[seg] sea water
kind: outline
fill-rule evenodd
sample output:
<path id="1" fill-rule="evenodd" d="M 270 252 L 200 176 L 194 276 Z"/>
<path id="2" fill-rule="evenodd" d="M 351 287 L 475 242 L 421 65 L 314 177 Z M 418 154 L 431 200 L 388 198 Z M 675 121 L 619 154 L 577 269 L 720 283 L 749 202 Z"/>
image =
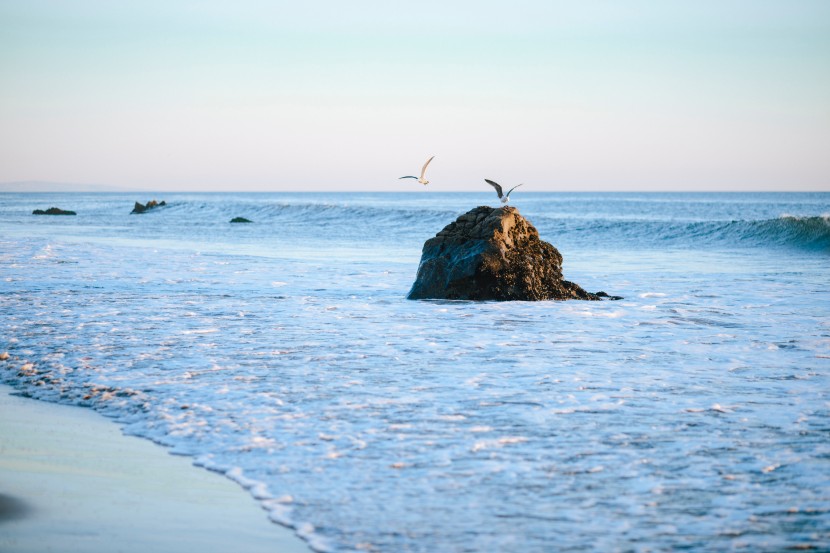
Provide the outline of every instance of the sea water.
<path id="1" fill-rule="evenodd" d="M 169 205 L 141 215 L 130 215 L 133 202 L 153 199 L 139 194 L 0 194 L 0 348 L 12 357 L 0 365 L 0 379 L 34 398 L 92 407 L 122 423 L 128 433 L 152 439 L 247 487 L 278 523 L 291 526 L 318 551 L 521 552 L 566 551 L 778 551 L 790 548 L 830 549 L 830 194 L 562 194 L 516 191 L 511 201 L 564 256 L 564 276 L 590 291 L 623 296 L 623 301 L 477 302 L 407 301 L 423 243 L 469 208 L 494 203 L 492 193 L 447 194 L 421 190 L 405 194 L 159 194 Z M 76 216 L 33 216 L 32 209 L 74 209 Z M 230 224 L 237 215 L 254 221 L 250 224 Z"/>

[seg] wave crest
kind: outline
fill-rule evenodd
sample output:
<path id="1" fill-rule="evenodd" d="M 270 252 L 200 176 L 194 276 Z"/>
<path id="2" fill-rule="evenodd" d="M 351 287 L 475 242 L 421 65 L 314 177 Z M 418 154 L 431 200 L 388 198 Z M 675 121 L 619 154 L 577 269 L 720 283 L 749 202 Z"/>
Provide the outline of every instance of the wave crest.
<path id="1" fill-rule="evenodd" d="M 556 236 L 583 244 L 596 243 L 620 245 L 683 246 L 697 247 L 708 244 L 738 248 L 751 247 L 786 247 L 825 252 L 830 252 L 830 215 L 810 216 L 783 215 L 774 219 L 718 221 L 692 221 L 616 220 L 601 219 L 591 220 L 559 220 L 544 218 L 534 221 L 542 236 Z"/>
<path id="2" fill-rule="evenodd" d="M 699 220 L 592 218 L 562 218 L 529 210 L 523 214 L 537 227 L 542 237 L 557 245 L 560 241 L 593 247 L 600 245 L 613 245 L 623 247 L 697 247 L 708 244 L 729 247 L 788 247 L 830 253 L 830 215 L 804 216 L 786 214 L 770 219 L 748 220 Z M 192 221 L 226 221 L 238 215 L 286 231 L 306 232 L 313 228 L 329 229 L 339 227 L 338 236 L 345 238 L 362 236 L 372 228 L 377 235 L 394 240 L 404 239 L 409 236 L 431 237 L 464 212 L 448 209 L 443 206 L 385 202 L 377 204 L 346 201 L 338 202 L 243 201 L 222 203 L 198 201 L 170 202 L 166 210 Z"/>

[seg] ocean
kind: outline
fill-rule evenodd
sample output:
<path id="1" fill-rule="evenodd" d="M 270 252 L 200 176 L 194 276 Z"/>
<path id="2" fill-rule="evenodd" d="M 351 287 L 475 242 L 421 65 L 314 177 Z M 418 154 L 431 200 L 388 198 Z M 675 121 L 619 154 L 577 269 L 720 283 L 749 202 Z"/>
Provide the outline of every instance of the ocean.
<path id="1" fill-rule="evenodd" d="M 0 365 L 0 380 L 33 398 L 91 407 L 120 423 L 128 434 L 146 437 L 240 483 L 267 509 L 272 521 L 292 527 L 317 551 L 439 552 L 547 552 L 780 551 L 796 547 L 830 551 L 830 193 L 535 193 L 519 188 L 510 200 L 564 256 L 564 276 L 589 291 L 623 296 L 622 301 L 468 302 L 406 300 L 424 242 L 461 214 L 479 205 L 496 205 L 494 193 L 438 193 L 421 188 L 412 193 L 156 193 L 168 206 L 131 216 L 133 202 L 154 199 L 148 194 L 0 194 L 0 348 L 12 357 Z M 78 212 L 76 216 L 33 216 L 31 211 L 54 206 Z M 232 217 L 247 217 L 252 224 L 229 224 Z"/>

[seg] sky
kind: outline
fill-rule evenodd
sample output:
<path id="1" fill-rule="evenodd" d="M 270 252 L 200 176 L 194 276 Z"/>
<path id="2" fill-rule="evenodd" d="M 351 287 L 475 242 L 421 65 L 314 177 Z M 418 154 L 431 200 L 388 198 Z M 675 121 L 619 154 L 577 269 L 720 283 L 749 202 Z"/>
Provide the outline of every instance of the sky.
<path id="1" fill-rule="evenodd" d="M 486 178 L 539 191 L 830 190 L 830 2 L 823 0 L 515 0 L 507 1 L 293 0 L 141 0 L 0 0 L 0 182 L 37 181 L 80 183 L 162 191 L 414 190 L 422 185 L 401 175 L 417 175 L 425 159 L 435 155 L 426 175 L 435 191 L 480 190 Z"/>

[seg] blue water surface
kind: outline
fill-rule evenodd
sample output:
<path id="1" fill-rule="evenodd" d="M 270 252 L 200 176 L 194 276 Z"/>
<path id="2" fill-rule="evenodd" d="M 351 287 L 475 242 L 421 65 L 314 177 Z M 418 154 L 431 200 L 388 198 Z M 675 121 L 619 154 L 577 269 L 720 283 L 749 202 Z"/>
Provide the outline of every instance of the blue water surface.
<path id="1" fill-rule="evenodd" d="M 779 551 L 789 548 L 830 549 L 830 193 L 728 194 L 518 194 L 511 201 L 564 256 L 564 276 L 588 289 L 625 297 L 615 302 L 470 302 L 406 301 L 424 242 L 463 212 L 493 200 L 489 194 L 164 194 L 165 208 L 130 216 L 133 202 L 152 199 L 128 194 L 0 194 L 0 349 L 12 356 L 0 365 L 1 379 L 35 398 L 89 406 L 119 420 L 131 434 L 148 437 L 240 482 L 269 510 L 272 520 L 292 527 L 319 551 Z M 55 206 L 75 211 L 76 217 L 33 216 L 31 211 Z M 254 224 L 229 224 L 238 215 Z"/>

